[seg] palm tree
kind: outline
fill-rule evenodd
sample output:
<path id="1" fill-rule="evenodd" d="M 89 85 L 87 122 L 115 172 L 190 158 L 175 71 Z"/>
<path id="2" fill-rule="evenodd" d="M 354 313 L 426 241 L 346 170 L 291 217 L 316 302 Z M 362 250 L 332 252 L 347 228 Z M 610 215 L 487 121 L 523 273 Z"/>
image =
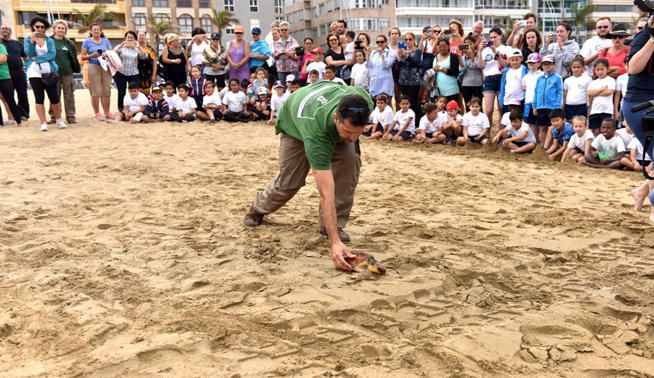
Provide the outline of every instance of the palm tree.
<path id="1" fill-rule="evenodd" d="M 240 22 L 234 15 L 232 12 L 225 10 L 218 12 L 214 9 L 212 9 L 213 14 L 211 19 L 213 24 L 215 25 L 218 30 L 218 33 L 222 35 L 222 29 L 227 27 L 233 24 L 239 24 Z"/>
<path id="2" fill-rule="evenodd" d="M 580 34 L 580 28 L 583 26 L 586 30 L 590 30 L 595 29 L 596 21 L 589 16 L 595 11 L 595 5 L 591 4 L 582 7 L 578 5 L 572 9 L 572 15 L 573 23 L 575 27 L 575 38 L 579 44 Z"/>
<path id="3" fill-rule="evenodd" d="M 106 8 L 106 4 L 96 4 L 92 10 L 88 13 L 73 9 L 77 19 L 76 23 L 79 27 L 79 34 L 84 33 L 89 30 L 91 25 L 95 23 L 102 22 L 104 19 L 111 18 L 112 15 L 111 12 L 105 13 Z"/>
<path id="4" fill-rule="evenodd" d="M 148 23 L 147 27 L 149 32 L 154 38 L 154 47 L 158 57 L 159 51 L 160 38 L 166 34 L 171 32 L 174 30 L 170 22 L 166 20 L 156 21 L 152 15 L 153 14 L 148 14 Z"/>

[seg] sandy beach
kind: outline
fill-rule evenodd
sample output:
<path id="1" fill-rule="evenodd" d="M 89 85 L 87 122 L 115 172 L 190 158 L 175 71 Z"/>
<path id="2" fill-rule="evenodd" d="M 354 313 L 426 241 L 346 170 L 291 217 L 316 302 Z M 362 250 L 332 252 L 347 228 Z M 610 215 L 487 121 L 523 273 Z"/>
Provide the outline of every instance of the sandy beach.
<path id="1" fill-rule="evenodd" d="M 654 225 L 648 221 L 649 204 L 637 215 L 628 191 L 642 180 L 638 173 L 610 172 L 548 162 L 539 154 L 519 158 L 500 151 L 446 146 L 433 147 L 362 142 L 363 168 L 348 232 L 354 249 L 368 251 L 388 266 L 388 274 L 376 280 L 354 281 L 352 275 L 333 269 L 325 239 L 318 234 L 318 194 L 312 177 L 294 199 L 257 229 L 247 229 L 241 221 L 256 193 L 277 173 L 278 140 L 271 127 L 260 124 L 110 124 L 91 121 L 87 91 L 78 91 L 79 123 L 64 130 L 39 131 L 35 119 L 25 127 L 0 128 L 0 145 L 4 155 L 0 163 L 0 377 L 52 376 L 225 377 L 295 376 L 394 377 L 621 376 L 654 377 Z"/>

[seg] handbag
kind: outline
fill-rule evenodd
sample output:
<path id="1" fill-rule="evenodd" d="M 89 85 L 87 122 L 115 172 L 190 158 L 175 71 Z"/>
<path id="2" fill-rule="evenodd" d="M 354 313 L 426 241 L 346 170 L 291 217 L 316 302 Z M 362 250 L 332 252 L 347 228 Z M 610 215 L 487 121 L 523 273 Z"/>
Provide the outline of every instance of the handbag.
<path id="1" fill-rule="evenodd" d="M 56 85 L 59 81 L 59 76 L 58 72 L 54 72 L 50 71 L 50 72 L 41 73 L 41 80 L 42 84 L 46 87 L 51 87 Z M 38 63 L 39 65 L 39 69 L 41 69 L 41 64 L 43 63 Z"/>

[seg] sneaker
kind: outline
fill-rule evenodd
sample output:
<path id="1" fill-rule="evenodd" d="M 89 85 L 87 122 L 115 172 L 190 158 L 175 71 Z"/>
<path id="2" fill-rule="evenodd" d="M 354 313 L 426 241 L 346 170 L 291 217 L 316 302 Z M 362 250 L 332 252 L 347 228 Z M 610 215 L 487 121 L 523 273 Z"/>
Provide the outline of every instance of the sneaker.
<path id="1" fill-rule="evenodd" d="M 44 131 L 42 132 L 48 131 L 48 127 L 47 123 L 42 123 L 40 129 L 40 131 Z"/>
<path id="2" fill-rule="evenodd" d="M 344 231 L 342 227 L 338 227 L 337 229 L 340 240 L 344 243 L 349 243 L 351 240 L 350 236 Z M 325 227 L 321 225 L 320 231 L 319 231 L 321 235 L 326 236 L 327 236 L 327 232 Z"/>
<path id="3" fill-rule="evenodd" d="M 244 224 L 249 227 L 256 227 L 262 224 L 264 215 L 257 212 L 252 205 L 247 214 L 245 215 L 244 220 Z"/>
<path id="4" fill-rule="evenodd" d="M 69 124 L 76 124 L 76 118 L 72 117 L 68 117 L 66 122 Z"/>
<path id="5" fill-rule="evenodd" d="M 18 123 L 14 120 L 7 120 L 5 123 L 6 126 L 16 126 L 17 124 Z"/>
<path id="6" fill-rule="evenodd" d="M 104 116 L 99 113 L 96 113 L 95 118 L 98 121 L 104 121 L 106 120 Z"/>
<path id="7" fill-rule="evenodd" d="M 24 116 L 21 117 L 21 122 L 26 122 L 28 119 L 28 117 Z"/>
<path id="8" fill-rule="evenodd" d="M 57 119 L 56 122 L 57 128 L 62 129 L 68 128 L 67 127 L 67 126 L 63 119 Z"/>
<path id="9" fill-rule="evenodd" d="M 109 113 L 106 113 L 104 117 L 107 122 L 112 122 L 114 121 L 114 117 Z"/>
<path id="10" fill-rule="evenodd" d="M 216 122 L 216 120 L 214 119 L 212 119 L 208 121 L 209 126 L 210 125 L 214 125 Z"/>

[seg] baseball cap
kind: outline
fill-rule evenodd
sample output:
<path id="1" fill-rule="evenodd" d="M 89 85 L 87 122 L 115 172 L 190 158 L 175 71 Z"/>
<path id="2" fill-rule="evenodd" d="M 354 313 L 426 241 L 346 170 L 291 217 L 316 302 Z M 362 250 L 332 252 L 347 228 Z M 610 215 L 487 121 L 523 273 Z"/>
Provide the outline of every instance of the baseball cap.
<path id="1" fill-rule="evenodd" d="M 521 57 L 523 56 L 521 50 L 517 49 L 514 49 L 510 52 L 509 57 Z"/>
<path id="2" fill-rule="evenodd" d="M 276 80 L 273 86 L 273 88 L 281 87 L 283 88 L 284 86 L 281 81 L 277 80 L 277 82 Z"/>
<path id="3" fill-rule="evenodd" d="M 322 48 L 318 47 L 314 49 L 311 52 L 315 54 L 322 54 L 323 52 Z"/>
<path id="4" fill-rule="evenodd" d="M 268 93 L 268 89 L 265 87 L 260 87 L 257 92 L 258 95 L 267 95 Z"/>
<path id="5" fill-rule="evenodd" d="M 211 33 L 210 39 L 215 40 L 220 40 L 221 36 L 220 33 L 216 32 L 212 32 L 214 33 Z"/>
<path id="6" fill-rule="evenodd" d="M 156 84 L 152 86 L 151 91 L 153 92 L 158 91 L 162 91 L 161 85 L 160 87 L 158 84 Z"/>
<path id="7" fill-rule="evenodd" d="M 287 75 L 286 78 L 286 82 L 291 82 L 295 80 L 295 76 L 291 74 L 292 75 Z"/>
<path id="8" fill-rule="evenodd" d="M 555 60 L 553 55 L 547 55 L 543 57 L 542 58 L 541 62 L 544 63 L 546 62 L 553 63 L 555 62 Z"/>
<path id="9" fill-rule="evenodd" d="M 541 57 L 539 53 L 533 53 L 529 55 L 527 59 L 527 63 L 540 63 L 541 61 Z"/>
<path id="10" fill-rule="evenodd" d="M 260 35 L 262 32 L 262 30 L 258 27 L 253 27 L 251 33 L 254 35 Z"/>
<path id="11" fill-rule="evenodd" d="M 423 33 L 428 32 L 432 32 L 432 27 L 430 26 L 427 26 L 423 27 L 422 31 Z"/>
<path id="12" fill-rule="evenodd" d="M 459 106 L 458 107 L 458 103 L 454 100 L 450 100 L 446 105 L 446 110 L 457 110 Z"/>

